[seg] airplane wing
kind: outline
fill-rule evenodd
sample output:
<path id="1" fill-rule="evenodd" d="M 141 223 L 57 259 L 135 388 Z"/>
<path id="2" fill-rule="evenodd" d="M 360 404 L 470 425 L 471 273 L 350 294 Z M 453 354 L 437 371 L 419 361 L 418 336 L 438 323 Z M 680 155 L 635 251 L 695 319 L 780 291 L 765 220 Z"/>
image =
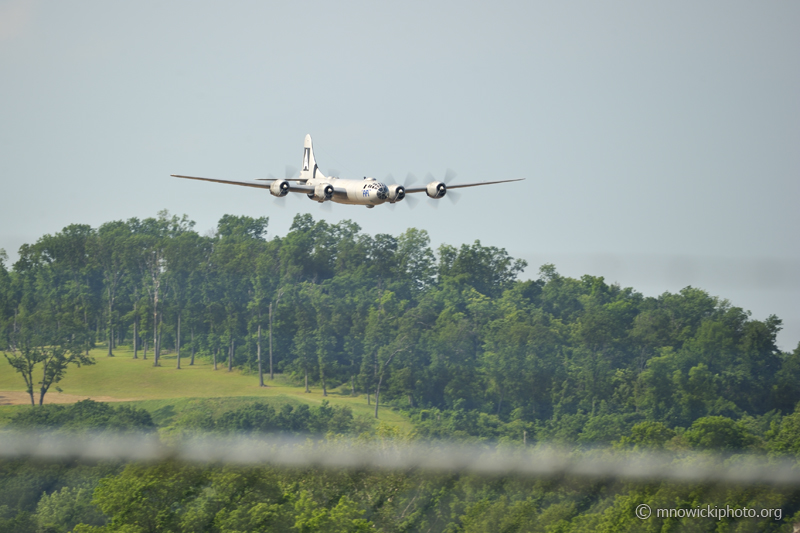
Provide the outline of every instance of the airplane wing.
<path id="1" fill-rule="evenodd" d="M 262 183 L 247 182 L 228 180 L 215 179 L 211 178 L 196 177 L 180 175 L 171 175 L 172 177 L 205 181 L 237 185 L 258 188 L 269 189 L 271 185 Z"/>
<path id="2" fill-rule="evenodd" d="M 497 181 L 483 182 L 479 182 L 462 184 L 450 185 L 446 185 L 447 190 L 454 189 L 478 186 L 484 185 L 495 184 L 519 181 L 522 181 L 526 178 L 520 178 L 516 179 L 504 180 Z M 426 191 L 427 187 L 417 187 L 413 188 L 406 188 L 405 190 L 406 194 L 411 193 L 417 193 Z"/>
<path id="3" fill-rule="evenodd" d="M 179 175 L 170 175 L 173 177 L 219 183 L 230 184 L 249 187 L 268 189 L 270 188 L 270 183 L 265 183 L 249 182 L 208 178 Z M 295 185 L 290 185 L 290 192 L 299 192 L 306 193 L 314 191 L 314 187 L 300 184 Z"/>

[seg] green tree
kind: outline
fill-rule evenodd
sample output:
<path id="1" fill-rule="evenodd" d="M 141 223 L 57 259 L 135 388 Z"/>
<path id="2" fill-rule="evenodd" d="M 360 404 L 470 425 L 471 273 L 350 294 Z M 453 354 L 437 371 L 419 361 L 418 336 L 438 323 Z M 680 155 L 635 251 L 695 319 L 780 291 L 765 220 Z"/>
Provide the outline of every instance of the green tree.
<path id="1" fill-rule="evenodd" d="M 208 474 L 202 469 L 191 466 L 180 466 L 173 463 L 162 463 L 153 466 L 133 464 L 127 466 L 119 476 L 109 477 L 101 480 L 94 494 L 93 502 L 105 515 L 112 517 L 108 527 L 108 531 L 139 531 L 145 533 L 154 533 L 180 530 L 181 519 L 186 504 L 195 498 L 203 486 Z"/>
<path id="2" fill-rule="evenodd" d="M 43 494 L 37 505 L 34 517 L 40 531 L 45 531 L 55 533 L 66 533 L 72 530 L 78 523 L 90 526 L 103 526 L 106 522 L 106 518 L 92 503 L 92 497 L 93 491 L 91 487 L 79 486 L 77 487 L 63 487 L 49 495 Z"/>
<path id="3" fill-rule="evenodd" d="M 5 263 L 8 259 L 5 249 L 0 248 L 0 350 L 9 344 L 9 336 L 15 331 L 15 320 L 16 308 L 14 300 L 14 292 L 12 286 L 12 278 L 6 267 Z"/>
<path id="4" fill-rule="evenodd" d="M 296 517 L 293 528 L 301 533 L 357 533 L 366 532 L 372 530 L 372 524 L 361 517 L 365 512 L 358 509 L 354 502 L 346 496 L 342 496 L 334 507 L 329 509 L 319 506 L 311 497 L 308 491 L 300 491 L 295 506 Z"/>
<path id="5" fill-rule="evenodd" d="M 81 327 L 61 320 L 52 308 L 45 308 L 31 314 L 24 313 L 18 319 L 18 328 L 16 333 L 12 334 L 8 350 L 3 353 L 12 368 L 22 376 L 31 400 L 31 405 L 35 405 L 34 388 L 39 384 L 39 405 L 43 405 L 45 395 L 53 385 L 57 385 L 64 376 L 69 365 L 81 366 L 94 364 L 94 360 L 83 353 L 84 342 Z M 40 380 L 36 381 L 37 366 L 41 374 Z"/>
<path id="6" fill-rule="evenodd" d="M 690 429 L 685 432 L 683 436 L 688 443 L 694 447 L 702 449 L 721 451 L 734 451 L 741 450 L 751 443 L 752 437 L 743 426 L 730 418 L 719 416 L 712 416 L 697 419 L 692 425 Z"/>
<path id="7" fill-rule="evenodd" d="M 119 221 L 103 224 L 89 242 L 87 248 L 90 255 L 94 260 L 102 274 L 106 303 L 106 321 L 108 349 L 107 353 L 109 357 L 113 356 L 113 350 L 115 341 L 114 334 L 117 319 L 115 306 L 118 298 L 118 293 L 126 273 L 125 262 L 130 235 L 130 227 L 123 222 Z"/>
<path id="8" fill-rule="evenodd" d="M 459 250 L 447 245 L 442 245 L 439 249 L 439 283 L 449 280 L 456 283 L 469 285 L 482 294 L 489 296 L 498 296 L 514 282 L 527 265 L 527 261 L 511 258 L 504 249 L 482 246 L 478 240 L 471 246 L 464 244 Z"/>
<path id="9" fill-rule="evenodd" d="M 676 433 L 662 422 L 644 421 L 634 425 L 631 429 L 629 434 L 622 437 L 619 442 L 621 446 L 631 446 L 635 448 L 654 449 L 662 449 L 666 443 L 675 437 Z"/>
<path id="10" fill-rule="evenodd" d="M 771 427 L 766 436 L 768 440 L 767 448 L 773 453 L 780 454 L 789 454 L 800 455 L 800 402 L 794 412 L 784 417 L 778 422 L 774 422 Z"/>
<path id="11" fill-rule="evenodd" d="M 239 217 L 225 215 L 219 220 L 217 234 L 209 260 L 217 293 L 225 310 L 223 324 L 226 343 L 228 347 L 228 370 L 231 371 L 234 364 L 235 344 L 244 334 L 246 327 L 246 308 L 253 295 L 253 274 L 256 270 L 256 256 L 265 250 L 265 237 L 269 220 L 265 217 L 255 219 L 245 216 Z"/>
<path id="12" fill-rule="evenodd" d="M 171 291 L 176 317 L 175 347 L 178 370 L 181 366 L 181 331 L 182 319 L 191 299 L 191 292 L 197 290 L 196 285 L 199 281 L 198 271 L 209 247 L 207 241 L 194 232 L 187 231 L 177 235 L 167 243 L 164 252 L 169 287 Z"/>

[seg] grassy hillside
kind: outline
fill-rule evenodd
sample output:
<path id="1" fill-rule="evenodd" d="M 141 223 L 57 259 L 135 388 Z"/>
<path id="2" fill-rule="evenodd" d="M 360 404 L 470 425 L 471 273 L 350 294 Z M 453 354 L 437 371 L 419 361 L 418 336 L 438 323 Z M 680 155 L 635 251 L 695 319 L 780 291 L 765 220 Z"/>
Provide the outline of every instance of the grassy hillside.
<path id="1" fill-rule="evenodd" d="M 110 358 L 105 355 L 105 349 L 99 348 L 90 353 L 98 363 L 92 366 L 70 367 L 65 377 L 59 385 L 65 393 L 79 396 L 108 397 L 132 402 L 152 412 L 159 410 L 178 411 L 192 404 L 192 398 L 226 398 L 225 404 L 248 401 L 267 400 L 271 403 L 306 403 L 317 406 L 326 398 L 332 405 L 349 406 L 355 416 L 373 416 L 375 406 L 368 406 L 365 397 L 351 397 L 348 391 L 332 390 L 323 398 L 321 390 L 312 388 L 311 393 L 305 393 L 304 388 L 295 386 L 279 375 L 271 383 L 265 375 L 266 388 L 258 387 L 258 375 L 246 375 L 235 369 L 229 373 L 222 363 L 215 372 L 211 363 L 197 358 L 194 366 L 188 366 L 188 359 L 182 358 L 182 370 L 175 369 L 176 360 L 174 355 L 161 356 L 161 367 L 152 367 L 152 360 L 132 359 L 132 351 L 125 348 L 115 350 L 116 357 Z M 0 391 L 25 391 L 24 383 L 20 375 L 11 368 L 4 357 L 0 357 Z M 412 429 L 407 418 L 386 408 L 380 408 L 380 420 L 404 430 Z M 0 423 L 16 410 L 27 406 L 0 406 Z"/>

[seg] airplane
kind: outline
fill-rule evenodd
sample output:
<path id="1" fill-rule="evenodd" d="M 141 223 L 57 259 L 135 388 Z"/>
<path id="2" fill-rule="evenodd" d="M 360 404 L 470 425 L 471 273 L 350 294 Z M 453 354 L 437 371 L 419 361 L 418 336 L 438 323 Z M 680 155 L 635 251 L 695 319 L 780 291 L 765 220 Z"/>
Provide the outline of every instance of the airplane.
<path id="1" fill-rule="evenodd" d="M 369 177 L 360 180 L 326 176 L 320 171 L 315 159 L 310 135 L 305 135 L 302 169 L 298 178 L 288 176 L 284 179 L 270 177 L 248 182 L 178 175 L 171 175 L 172 177 L 205 181 L 266 189 L 275 197 L 286 197 L 289 192 L 306 194 L 309 199 L 320 203 L 331 202 L 352 205 L 363 205 L 370 209 L 385 203 L 394 204 L 406 199 L 411 203 L 412 198 L 407 198 L 408 194 L 425 192 L 429 198 L 438 200 L 446 196 L 449 190 L 454 189 L 511 182 L 524 180 L 524 178 L 450 185 L 447 184 L 455 175 L 452 171 L 448 171 L 443 181 L 437 181 L 433 176 L 427 175 L 432 181 L 425 186 L 417 187 L 409 186 L 415 179 L 411 173 L 404 184 L 386 184 Z M 294 174 L 288 167 L 287 174 Z"/>

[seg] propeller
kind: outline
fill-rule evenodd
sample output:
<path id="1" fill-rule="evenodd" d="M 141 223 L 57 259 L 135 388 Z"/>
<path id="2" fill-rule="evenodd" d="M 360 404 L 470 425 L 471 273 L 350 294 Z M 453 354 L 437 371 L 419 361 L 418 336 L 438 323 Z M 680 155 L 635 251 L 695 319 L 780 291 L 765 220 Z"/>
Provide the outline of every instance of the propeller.
<path id="1" fill-rule="evenodd" d="M 425 177 L 425 181 L 429 183 L 431 182 L 438 181 L 430 172 L 428 172 Z M 435 199 L 431 198 L 429 202 L 430 203 L 431 203 L 434 209 L 438 209 L 439 205 L 439 199 Z"/>
<path id="2" fill-rule="evenodd" d="M 417 181 L 416 176 L 411 173 L 408 173 L 402 185 L 404 189 L 407 189 Z M 406 194 L 402 202 L 406 202 L 410 209 L 413 209 L 418 203 L 418 199 L 413 196 Z M 392 174 L 391 173 L 387 175 L 385 181 L 389 184 L 395 184 L 396 182 Z M 394 210 L 397 204 L 389 204 L 390 210 Z"/>
<path id="3" fill-rule="evenodd" d="M 286 207 L 286 198 L 289 196 L 283 197 L 277 197 L 270 195 L 272 203 L 274 206 L 282 209 Z M 278 179 L 274 177 L 270 172 L 267 177 L 267 180 L 275 181 Z"/>
<path id="4" fill-rule="evenodd" d="M 457 204 L 461 197 L 461 193 L 460 193 L 447 189 L 445 195 L 454 205 Z M 457 175 L 455 171 L 449 168 L 447 168 L 442 182 L 447 186 Z M 431 173 L 427 173 L 426 178 L 427 182 L 437 181 L 435 177 Z M 432 199 L 434 208 L 438 208 L 438 199 Z"/>
<path id="5" fill-rule="evenodd" d="M 411 196 L 407 195 L 404 199 L 403 201 L 407 203 L 410 209 L 414 209 L 418 204 L 419 200 L 413 196 Z"/>
<path id="6" fill-rule="evenodd" d="M 294 178 L 299 174 L 299 170 L 295 167 L 290 165 L 287 165 L 285 169 L 285 179 L 289 180 Z"/>

